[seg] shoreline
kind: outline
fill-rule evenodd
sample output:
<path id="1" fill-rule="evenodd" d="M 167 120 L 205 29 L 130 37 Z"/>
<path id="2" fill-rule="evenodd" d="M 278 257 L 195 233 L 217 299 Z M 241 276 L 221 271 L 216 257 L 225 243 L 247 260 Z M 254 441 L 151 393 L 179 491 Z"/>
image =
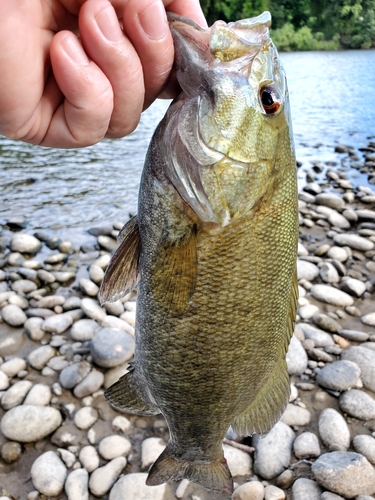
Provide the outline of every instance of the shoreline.
<path id="1" fill-rule="evenodd" d="M 136 417 L 115 412 L 103 399 L 103 390 L 125 372 L 134 350 L 135 293 L 116 303 L 102 308 L 95 302 L 98 289 L 111 253 L 117 246 L 115 238 L 123 224 L 117 222 L 92 229 L 89 242 L 79 249 L 44 230 L 36 232 L 37 238 L 27 235 L 27 229 L 0 234 L 0 386 L 1 449 L 0 494 L 11 499 L 37 500 L 44 495 L 65 499 L 77 488 L 81 487 L 93 497 L 120 499 L 127 490 L 127 500 L 142 498 L 144 473 L 166 442 L 168 433 L 163 417 Z M 317 498 L 326 490 L 349 498 L 375 494 L 375 351 L 375 187 L 354 187 L 346 176 L 349 168 L 368 177 L 369 184 L 375 183 L 375 142 L 370 142 L 362 160 L 352 148 L 339 145 L 336 150 L 343 160 L 338 168 L 314 163 L 306 173 L 307 182 L 299 194 L 300 238 L 298 265 L 300 295 L 296 329 L 287 357 L 292 386 L 291 401 L 280 422 L 264 440 L 246 438 L 244 444 L 255 446 L 256 454 L 226 446 L 226 454 L 237 487 L 232 500 L 249 498 L 258 488 L 259 495 L 274 491 L 275 498 L 301 500 Z M 202 500 L 223 500 L 229 497 L 183 482 L 147 489 L 152 499 L 196 498 Z M 16 422 L 36 414 L 39 424 L 30 428 L 28 437 Z M 54 491 L 42 482 L 50 475 Z M 128 481 L 137 483 L 137 490 L 131 494 Z M 350 474 L 349 465 L 355 468 L 356 479 Z M 108 342 L 112 335 L 117 339 L 115 343 Z"/>

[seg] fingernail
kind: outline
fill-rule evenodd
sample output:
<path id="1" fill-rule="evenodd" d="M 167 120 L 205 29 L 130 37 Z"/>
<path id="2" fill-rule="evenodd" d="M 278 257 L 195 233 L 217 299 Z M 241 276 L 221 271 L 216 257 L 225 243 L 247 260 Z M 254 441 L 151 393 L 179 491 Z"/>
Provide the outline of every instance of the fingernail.
<path id="1" fill-rule="evenodd" d="M 123 33 L 120 27 L 118 19 L 112 7 L 107 7 L 99 13 L 96 17 L 96 21 L 99 28 L 106 39 L 112 42 L 118 42 L 123 38 Z"/>
<path id="2" fill-rule="evenodd" d="M 79 41 L 75 38 L 70 36 L 66 36 L 61 42 L 63 48 L 66 53 L 72 61 L 78 64 L 83 65 L 88 65 L 90 62 L 81 45 Z"/>
<path id="3" fill-rule="evenodd" d="M 161 1 L 155 1 L 145 9 L 139 16 L 139 20 L 142 28 L 146 34 L 150 39 L 156 40 L 162 38 L 165 34 L 168 28 L 166 13 L 163 5 Z"/>

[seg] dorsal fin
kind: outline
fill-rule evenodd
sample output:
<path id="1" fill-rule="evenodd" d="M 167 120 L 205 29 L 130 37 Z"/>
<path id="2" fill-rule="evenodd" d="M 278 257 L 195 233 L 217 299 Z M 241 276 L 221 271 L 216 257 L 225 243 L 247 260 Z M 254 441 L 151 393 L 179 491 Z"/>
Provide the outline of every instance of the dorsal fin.
<path id="1" fill-rule="evenodd" d="M 139 267 L 139 258 L 141 247 L 140 235 L 136 217 L 133 217 L 123 228 L 120 232 L 118 239 L 120 244 L 113 256 L 108 266 L 100 288 L 99 297 L 100 303 L 113 302 L 119 299 L 131 291 L 137 285 L 140 276 Z"/>

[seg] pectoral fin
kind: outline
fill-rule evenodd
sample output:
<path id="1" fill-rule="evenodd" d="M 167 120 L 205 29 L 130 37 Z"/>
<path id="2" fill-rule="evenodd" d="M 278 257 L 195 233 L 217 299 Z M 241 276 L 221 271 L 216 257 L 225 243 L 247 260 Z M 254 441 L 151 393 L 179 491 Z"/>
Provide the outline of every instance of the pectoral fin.
<path id="1" fill-rule="evenodd" d="M 120 245 L 112 257 L 107 269 L 102 283 L 100 288 L 99 297 L 100 303 L 113 302 L 119 299 L 131 291 L 137 284 L 139 280 L 139 258 L 141 247 L 140 235 L 136 217 L 133 217 L 124 227 L 121 231 L 118 238 Z"/>

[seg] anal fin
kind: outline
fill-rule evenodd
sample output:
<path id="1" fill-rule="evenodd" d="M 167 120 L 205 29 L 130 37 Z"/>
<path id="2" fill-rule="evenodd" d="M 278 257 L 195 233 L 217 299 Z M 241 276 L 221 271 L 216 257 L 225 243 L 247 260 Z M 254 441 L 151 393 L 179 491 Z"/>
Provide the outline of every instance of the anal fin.
<path id="1" fill-rule="evenodd" d="M 134 379 L 134 371 L 130 371 L 124 375 L 115 383 L 107 389 L 104 394 L 106 400 L 118 411 L 144 416 L 157 415 L 161 411 L 145 399 L 140 393 Z"/>

